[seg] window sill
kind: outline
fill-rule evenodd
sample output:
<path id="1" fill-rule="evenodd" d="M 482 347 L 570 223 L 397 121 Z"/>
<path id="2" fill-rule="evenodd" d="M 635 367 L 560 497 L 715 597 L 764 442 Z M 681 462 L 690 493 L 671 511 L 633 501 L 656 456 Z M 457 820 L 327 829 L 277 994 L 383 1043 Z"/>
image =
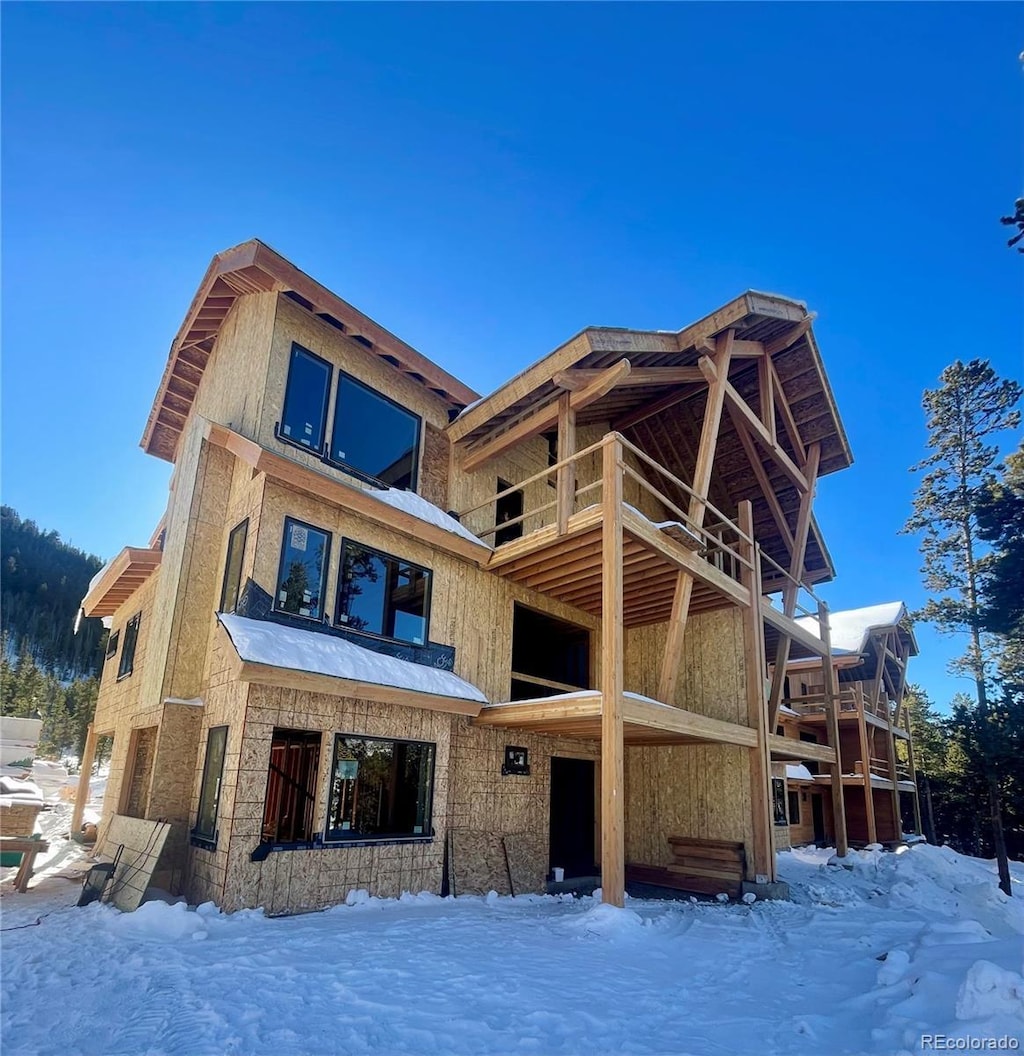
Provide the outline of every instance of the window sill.
<path id="1" fill-rule="evenodd" d="M 322 461 L 324 460 L 324 456 L 322 447 L 318 448 L 304 444 L 285 434 L 281 431 L 279 422 L 275 425 L 274 434 L 275 438 L 284 444 L 305 452 L 313 456 Z"/>
<path id="2" fill-rule="evenodd" d="M 119 674 L 116 678 L 116 682 L 120 683 L 121 682 L 129 678 L 133 674 L 133 670 L 127 672 L 123 674 Z"/>
<path id="3" fill-rule="evenodd" d="M 282 843 L 260 843 L 249 856 L 252 862 L 262 862 L 272 853 L 302 850 L 313 851 L 323 851 L 355 847 L 365 847 L 407 845 L 426 845 L 434 842 L 434 836 L 430 835 L 390 838 L 361 838 L 355 837 L 351 839 L 286 842 Z"/>
<path id="4" fill-rule="evenodd" d="M 208 851 L 216 851 L 218 839 L 216 835 L 212 838 L 199 835 L 190 831 L 189 838 L 190 845 Z"/>

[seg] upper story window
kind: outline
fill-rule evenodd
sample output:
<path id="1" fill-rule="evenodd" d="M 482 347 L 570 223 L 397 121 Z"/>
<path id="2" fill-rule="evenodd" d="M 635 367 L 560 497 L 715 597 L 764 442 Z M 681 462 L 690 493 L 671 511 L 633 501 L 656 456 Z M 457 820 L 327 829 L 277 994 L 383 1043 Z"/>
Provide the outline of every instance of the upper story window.
<path id="1" fill-rule="evenodd" d="M 329 452 L 331 461 L 392 487 L 408 490 L 415 490 L 421 418 L 348 375 L 339 373 L 332 437 Z"/>
<path id="2" fill-rule="evenodd" d="M 119 632 L 113 632 L 108 638 L 105 654 L 105 660 L 113 657 L 117 652 L 119 636 Z"/>
<path id="3" fill-rule="evenodd" d="M 141 620 L 141 611 L 130 619 L 125 627 L 123 644 L 118 672 L 118 680 L 127 677 L 132 674 L 134 667 L 134 659 Z"/>
<path id="4" fill-rule="evenodd" d="M 235 612 L 240 591 L 242 566 L 247 537 L 248 517 L 232 530 L 229 536 L 219 612 Z"/>
<path id="5" fill-rule="evenodd" d="M 316 620 L 323 619 L 323 600 L 330 549 L 330 533 L 292 518 L 286 517 L 274 607 L 279 611 Z"/>
<path id="6" fill-rule="evenodd" d="M 324 444 L 330 383 L 333 369 L 329 363 L 298 345 L 292 344 L 280 431 L 283 438 L 322 454 Z"/>
<path id="7" fill-rule="evenodd" d="M 343 544 L 339 582 L 336 621 L 347 628 L 418 644 L 427 642 L 431 571 L 395 557 L 347 540 Z"/>

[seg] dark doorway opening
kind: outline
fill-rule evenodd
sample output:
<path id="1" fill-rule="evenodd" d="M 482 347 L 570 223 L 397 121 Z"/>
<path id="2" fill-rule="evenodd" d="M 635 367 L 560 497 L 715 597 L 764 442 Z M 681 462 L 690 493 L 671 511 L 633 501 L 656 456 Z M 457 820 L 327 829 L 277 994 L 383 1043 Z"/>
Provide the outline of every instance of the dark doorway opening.
<path id="1" fill-rule="evenodd" d="M 812 815 L 814 838 L 815 843 L 822 845 L 825 841 L 825 831 L 824 818 L 823 797 L 819 794 L 811 796 Z"/>
<path id="2" fill-rule="evenodd" d="M 589 688 L 590 633 L 586 628 L 543 614 L 515 602 L 513 620 L 511 700 L 521 700 Z"/>
<path id="3" fill-rule="evenodd" d="M 496 500 L 496 524 L 501 525 L 509 521 L 515 520 L 523 515 L 524 500 L 522 491 L 514 491 Z M 494 537 L 494 545 L 498 546 L 522 537 L 523 531 L 523 521 L 519 520 L 504 529 L 499 527 Z M 497 481 L 497 493 L 500 494 L 513 486 L 500 478 Z"/>
<path id="4" fill-rule="evenodd" d="M 551 868 L 562 867 L 566 879 L 595 875 L 595 764 L 593 760 L 551 757 L 551 770 L 549 862 Z"/>

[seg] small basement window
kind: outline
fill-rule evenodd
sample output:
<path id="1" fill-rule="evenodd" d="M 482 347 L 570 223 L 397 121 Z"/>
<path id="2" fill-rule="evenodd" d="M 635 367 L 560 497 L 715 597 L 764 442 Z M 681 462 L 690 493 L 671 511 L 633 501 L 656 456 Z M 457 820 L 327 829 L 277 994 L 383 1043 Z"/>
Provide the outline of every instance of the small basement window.
<path id="1" fill-rule="evenodd" d="M 590 633 L 586 628 L 536 611 L 515 602 L 513 618 L 511 700 L 521 700 L 590 688 Z"/>
<path id="2" fill-rule="evenodd" d="M 280 434 L 283 439 L 319 453 L 323 450 L 330 385 L 333 369 L 329 363 L 297 344 L 292 344 L 280 430 Z"/>
<path id="3" fill-rule="evenodd" d="M 248 528 L 248 517 L 231 530 L 228 542 L 219 612 L 235 612 L 241 585 L 241 575 Z"/>
<path id="4" fill-rule="evenodd" d="M 219 726 L 209 729 L 196 823 L 192 831 L 192 836 L 204 842 L 216 843 L 216 826 L 226 749 L 228 726 Z"/>
<path id="5" fill-rule="evenodd" d="M 320 621 L 323 616 L 323 599 L 330 549 L 331 533 L 286 516 L 274 608 L 279 611 Z"/>
<path id="6" fill-rule="evenodd" d="M 384 739 L 340 734 L 336 736 L 331 778 L 325 842 L 373 839 L 394 839 L 431 836 L 432 794 L 435 748 L 433 743 Z"/>
<path id="7" fill-rule="evenodd" d="M 431 575 L 430 570 L 346 539 L 343 545 L 338 591 L 336 622 L 346 628 L 423 645 L 427 640 Z"/>
<path id="8" fill-rule="evenodd" d="M 118 681 L 131 675 L 134 669 L 134 660 L 142 614 L 139 612 L 129 620 L 125 627 L 123 644 L 118 672 Z"/>
<path id="9" fill-rule="evenodd" d="M 273 733 L 262 832 L 263 842 L 309 842 L 313 836 L 314 812 L 316 796 L 316 783 L 320 756 L 321 734 L 317 732 L 274 728 Z"/>
<path id="10" fill-rule="evenodd" d="M 347 374 L 339 373 L 330 452 L 331 461 L 386 486 L 415 491 L 421 421 L 419 417 Z"/>

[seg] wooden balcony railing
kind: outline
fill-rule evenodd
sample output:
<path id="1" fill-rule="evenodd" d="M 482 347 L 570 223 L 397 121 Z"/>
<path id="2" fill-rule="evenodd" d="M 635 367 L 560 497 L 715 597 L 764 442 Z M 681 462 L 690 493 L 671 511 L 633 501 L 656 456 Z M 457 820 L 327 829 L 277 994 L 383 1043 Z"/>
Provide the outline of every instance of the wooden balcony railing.
<path id="1" fill-rule="evenodd" d="M 894 708 L 888 701 L 882 700 L 871 702 L 867 694 L 858 686 L 840 686 L 839 697 L 839 715 L 864 712 L 885 720 L 890 719 L 895 720 Z M 792 695 L 783 702 L 801 715 L 825 714 L 825 697 L 823 689 L 805 694 Z"/>

